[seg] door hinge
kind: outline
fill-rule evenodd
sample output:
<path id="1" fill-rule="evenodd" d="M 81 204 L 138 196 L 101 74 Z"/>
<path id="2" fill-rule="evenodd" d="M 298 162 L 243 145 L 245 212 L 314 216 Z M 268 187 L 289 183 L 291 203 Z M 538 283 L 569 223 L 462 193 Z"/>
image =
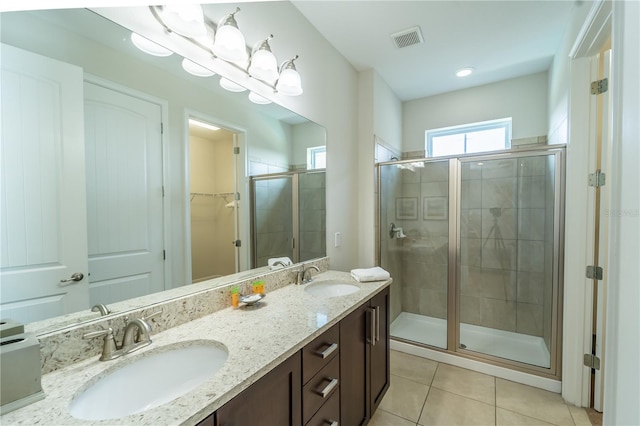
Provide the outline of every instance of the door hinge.
<path id="1" fill-rule="evenodd" d="M 590 279 L 594 279 L 601 280 L 603 279 L 603 268 L 598 266 L 592 265 L 586 267 L 586 277 Z"/>
<path id="2" fill-rule="evenodd" d="M 608 88 L 608 77 L 603 79 L 591 82 L 591 94 L 596 95 L 598 95 L 607 92 Z"/>
<path id="3" fill-rule="evenodd" d="M 234 147 L 234 154 L 238 155 L 239 153 L 240 155 L 240 148 L 238 147 Z"/>
<path id="4" fill-rule="evenodd" d="M 235 247 L 241 247 L 241 240 L 236 240 L 231 243 L 234 244 Z"/>
<path id="5" fill-rule="evenodd" d="M 237 192 L 235 194 L 235 199 L 236 201 L 240 201 L 240 194 L 241 193 Z"/>
<path id="6" fill-rule="evenodd" d="M 606 181 L 606 174 L 599 170 L 594 173 L 588 175 L 588 182 L 589 186 L 594 187 L 600 187 L 605 185 Z"/>
<path id="7" fill-rule="evenodd" d="M 163 123 L 160 123 L 160 129 L 162 135 L 164 132 L 164 127 Z"/>
<path id="8" fill-rule="evenodd" d="M 583 359 L 584 366 L 586 366 L 592 369 L 599 370 L 600 370 L 600 359 L 594 355 L 592 354 L 584 354 Z"/>
<path id="9" fill-rule="evenodd" d="M 162 197 L 165 197 L 165 188 L 166 187 L 162 186 Z"/>
<path id="10" fill-rule="evenodd" d="M 166 250 L 163 249 L 163 260 L 166 260 Z"/>

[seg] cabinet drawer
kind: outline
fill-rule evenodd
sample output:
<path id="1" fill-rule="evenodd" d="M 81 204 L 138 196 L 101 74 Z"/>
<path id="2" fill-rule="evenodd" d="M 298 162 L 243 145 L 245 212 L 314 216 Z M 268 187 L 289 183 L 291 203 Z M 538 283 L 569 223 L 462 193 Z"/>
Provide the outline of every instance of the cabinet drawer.
<path id="1" fill-rule="evenodd" d="M 339 426 L 340 410 L 340 400 L 339 389 L 332 393 L 332 395 L 329 399 L 316 413 L 306 425 L 307 426 Z"/>
<path id="2" fill-rule="evenodd" d="M 339 386 L 339 356 L 334 356 L 330 362 L 315 376 L 303 387 L 303 424 L 305 424 L 332 395 L 338 394 Z"/>
<path id="3" fill-rule="evenodd" d="M 319 371 L 332 360 L 339 351 L 339 324 L 336 324 L 304 347 L 302 351 L 302 368 L 303 384 L 306 384 Z"/>

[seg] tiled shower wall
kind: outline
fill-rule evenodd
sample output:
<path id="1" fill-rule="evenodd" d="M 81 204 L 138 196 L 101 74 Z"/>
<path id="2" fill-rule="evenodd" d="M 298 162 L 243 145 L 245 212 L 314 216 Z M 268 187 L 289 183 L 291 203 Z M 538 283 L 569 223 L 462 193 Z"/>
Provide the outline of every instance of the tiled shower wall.
<path id="1" fill-rule="evenodd" d="M 291 178 L 280 178 L 276 179 L 260 180 L 255 181 L 255 225 L 257 242 L 256 247 L 256 267 L 267 266 L 267 259 L 275 257 L 287 257 L 292 258 L 291 238 L 292 232 L 292 187 Z"/>
<path id="2" fill-rule="evenodd" d="M 324 256 L 326 252 L 326 221 L 325 172 L 316 172 L 314 173 L 299 173 L 299 223 L 300 233 L 299 237 L 300 257 L 299 261 L 304 261 Z"/>

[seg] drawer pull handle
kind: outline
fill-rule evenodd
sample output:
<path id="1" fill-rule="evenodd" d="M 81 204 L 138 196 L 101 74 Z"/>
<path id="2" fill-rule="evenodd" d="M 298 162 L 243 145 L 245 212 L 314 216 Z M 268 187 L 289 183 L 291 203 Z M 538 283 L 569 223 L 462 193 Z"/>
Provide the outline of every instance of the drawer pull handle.
<path id="1" fill-rule="evenodd" d="M 331 355 L 334 351 L 338 349 L 338 345 L 337 343 L 333 343 L 323 351 L 317 351 L 316 354 L 324 359 Z"/>
<path id="2" fill-rule="evenodd" d="M 320 391 L 316 391 L 318 394 L 322 396 L 322 398 L 326 398 L 333 390 L 338 384 L 338 379 L 336 378 L 331 378 L 329 383 L 324 389 Z"/>
<path id="3" fill-rule="evenodd" d="M 380 340 L 380 310 L 381 310 L 380 306 L 376 306 L 375 308 L 376 318 L 376 334 L 375 339 L 376 337 L 376 342 Z"/>
<path id="4" fill-rule="evenodd" d="M 325 420 L 325 422 L 324 423 L 329 425 L 332 426 L 339 426 L 339 423 L 337 421 L 333 420 Z"/>

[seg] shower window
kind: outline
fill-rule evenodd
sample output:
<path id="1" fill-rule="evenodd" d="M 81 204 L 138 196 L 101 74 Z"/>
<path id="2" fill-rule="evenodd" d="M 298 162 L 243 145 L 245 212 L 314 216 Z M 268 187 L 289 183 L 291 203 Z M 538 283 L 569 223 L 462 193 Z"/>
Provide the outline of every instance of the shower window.
<path id="1" fill-rule="evenodd" d="M 510 148 L 511 134 L 511 118 L 488 121 L 458 126 L 429 130 L 425 132 L 426 150 L 428 157 L 436 157 L 502 150 Z"/>

